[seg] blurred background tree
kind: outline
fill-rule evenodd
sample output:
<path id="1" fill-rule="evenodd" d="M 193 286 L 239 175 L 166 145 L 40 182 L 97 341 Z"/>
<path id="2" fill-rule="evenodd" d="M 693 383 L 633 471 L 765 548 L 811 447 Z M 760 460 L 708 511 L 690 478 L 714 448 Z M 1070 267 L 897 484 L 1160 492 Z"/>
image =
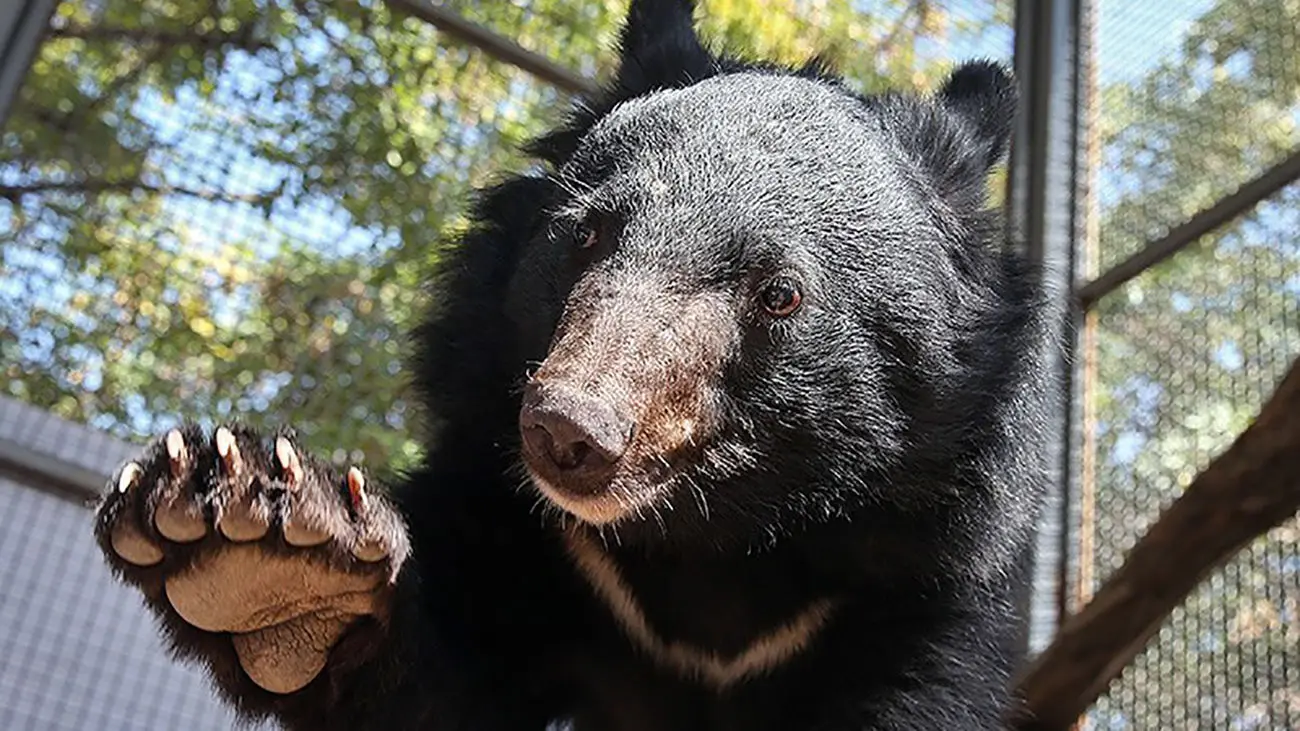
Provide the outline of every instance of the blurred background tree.
<path id="1" fill-rule="evenodd" d="M 305 0 L 66 0 L 0 139 L 0 360 L 6 393 L 131 439 L 146 437 L 185 417 L 209 423 L 236 416 L 254 424 L 294 423 L 308 446 L 340 459 L 410 462 L 418 452 L 401 364 L 408 347 L 403 336 L 421 309 L 419 284 L 438 261 L 438 244 L 459 228 L 469 189 L 521 164 L 516 147 L 565 110 L 566 95 L 375 0 L 340 2 Z M 1005 35 L 1010 3 L 973 2 L 958 16 L 931 2 L 882 1 L 858 9 L 831 0 L 718 0 L 703 3 L 704 30 L 722 46 L 795 62 L 822 52 L 867 90 L 888 83 L 926 86 L 946 61 L 944 42 L 952 35 L 975 37 L 990 28 Z M 443 6 L 591 78 L 606 76 L 625 3 L 540 0 L 458 1 Z"/>

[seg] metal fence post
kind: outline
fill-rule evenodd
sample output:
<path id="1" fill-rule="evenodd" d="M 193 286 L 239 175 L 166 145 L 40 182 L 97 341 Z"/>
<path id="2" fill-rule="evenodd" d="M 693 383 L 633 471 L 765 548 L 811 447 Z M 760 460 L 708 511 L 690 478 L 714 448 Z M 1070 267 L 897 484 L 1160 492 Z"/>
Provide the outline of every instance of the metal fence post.
<path id="1" fill-rule="evenodd" d="M 0 4 L 0 129 L 4 126 L 10 110 L 38 48 L 53 13 L 59 0 L 16 0 L 15 2 Z"/>
<path id="2" fill-rule="evenodd" d="M 1077 152 L 1080 140 L 1079 69 L 1082 58 L 1080 24 L 1086 0 L 1018 0 L 1016 5 L 1014 65 L 1022 92 L 1022 105 L 1010 162 L 1007 198 L 1008 242 L 1042 265 L 1052 304 L 1060 318 L 1062 346 L 1051 364 L 1060 392 L 1053 432 L 1048 435 L 1049 493 L 1035 548 L 1032 589 L 1021 600 L 1021 610 L 1028 617 L 1021 646 L 1033 653 L 1048 644 L 1066 607 L 1073 518 L 1071 451 L 1077 424 L 1073 357 L 1077 317 L 1071 293 L 1076 279 L 1076 247 L 1081 219 L 1077 196 L 1080 162 Z"/>

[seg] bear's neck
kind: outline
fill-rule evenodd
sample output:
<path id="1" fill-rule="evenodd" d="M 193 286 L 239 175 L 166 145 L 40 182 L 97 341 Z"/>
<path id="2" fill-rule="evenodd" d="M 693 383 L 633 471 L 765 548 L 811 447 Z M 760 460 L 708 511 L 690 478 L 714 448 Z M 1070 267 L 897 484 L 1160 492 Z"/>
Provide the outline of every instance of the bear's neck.
<path id="1" fill-rule="evenodd" d="M 669 668 L 719 688 L 782 664 L 813 640 L 834 611 L 836 601 L 814 571 L 802 561 L 798 550 L 781 548 L 760 554 L 687 555 L 607 546 L 589 529 L 578 527 L 566 531 L 566 545 L 576 564 L 632 643 Z"/>

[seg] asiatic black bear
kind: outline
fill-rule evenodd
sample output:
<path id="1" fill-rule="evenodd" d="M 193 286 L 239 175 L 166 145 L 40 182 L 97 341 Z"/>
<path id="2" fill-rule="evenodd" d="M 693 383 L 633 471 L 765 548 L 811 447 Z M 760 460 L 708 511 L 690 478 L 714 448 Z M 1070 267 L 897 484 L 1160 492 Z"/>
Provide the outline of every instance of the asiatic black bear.
<path id="1" fill-rule="evenodd" d="M 950 731 L 997 728 L 1008 704 L 1015 608 L 1041 492 L 1050 329 L 1034 269 L 1004 249 L 985 199 L 988 173 L 1006 150 L 1017 99 L 1011 75 L 992 62 L 962 64 L 935 95 L 856 95 L 822 69 L 749 64 L 710 54 L 696 37 L 689 0 L 634 0 L 621 40 L 622 66 L 608 91 L 530 147 L 548 170 L 512 177 L 481 193 L 474 226 L 442 267 L 413 373 L 436 421 L 424 466 L 385 486 L 356 468 L 341 471 L 297 448 L 291 431 L 270 435 L 232 425 L 207 433 L 193 425 L 164 435 L 116 473 L 97 515 L 97 536 L 114 571 L 141 589 L 179 655 L 207 664 L 224 696 L 250 716 L 274 716 L 289 729 L 534 730 L 567 719 L 579 731 Z"/>

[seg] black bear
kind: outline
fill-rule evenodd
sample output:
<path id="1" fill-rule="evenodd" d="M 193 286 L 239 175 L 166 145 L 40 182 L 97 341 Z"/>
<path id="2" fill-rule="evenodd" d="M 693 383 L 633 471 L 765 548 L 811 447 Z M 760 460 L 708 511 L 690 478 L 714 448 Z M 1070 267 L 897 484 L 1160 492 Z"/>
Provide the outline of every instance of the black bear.
<path id="1" fill-rule="evenodd" d="M 621 67 L 606 91 L 530 146 L 542 171 L 507 178 L 480 195 L 474 225 L 440 268 L 435 308 L 418 332 L 414 377 L 432 415 L 425 464 L 387 485 L 355 468 L 341 470 L 298 449 L 291 430 L 266 435 L 237 425 L 172 430 L 116 472 L 97 513 L 96 536 L 113 570 L 141 590 L 178 655 L 205 664 L 224 697 L 249 717 L 273 717 L 289 729 L 537 730 L 564 723 L 579 731 L 812 731 L 997 729 L 1010 705 L 1017 609 L 1042 483 L 1051 327 L 1035 270 L 1001 246 L 985 197 L 988 174 L 1007 148 L 1017 100 L 1011 74 L 989 61 L 961 64 L 935 95 L 858 95 L 816 63 L 799 68 L 741 62 L 707 50 L 695 34 L 690 0 L 634 0 L 621 37 Z"/>

